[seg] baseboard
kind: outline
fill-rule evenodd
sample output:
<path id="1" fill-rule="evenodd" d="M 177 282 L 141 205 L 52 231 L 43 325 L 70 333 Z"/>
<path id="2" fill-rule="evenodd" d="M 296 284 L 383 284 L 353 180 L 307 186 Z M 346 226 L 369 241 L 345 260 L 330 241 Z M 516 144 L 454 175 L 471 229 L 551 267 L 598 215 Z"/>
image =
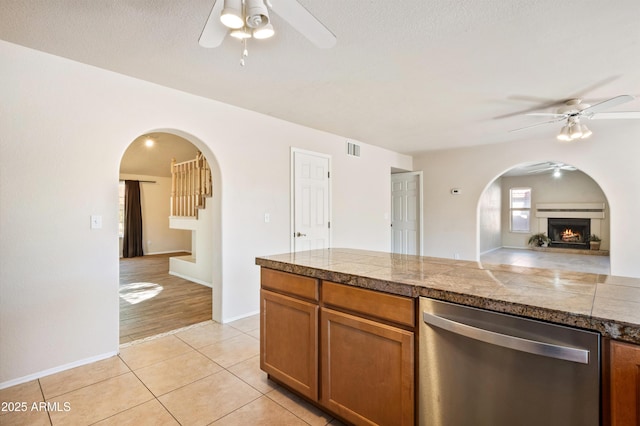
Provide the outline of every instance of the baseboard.
<path id="1" fill-rule="evenodd" d="M 249 313 L 234 317 L 230 318 L 223 319 L 222 323 L 224 324 L 249 317 L 260 313 L 260 311 L 258 310 Z"/>
<path id="2" fill-rule="evenodd" d="M 212 288 L 212 284 L 192 277 L 178 273 L 171 271 L 167 272 L 171 275 L 199 284 Z"/>
<path id="3" fill-rule="evenodd" d="M 490 249 L 480 253 L 480 256 L 487 254 L 500 249 L 504 247 L 496 247 L 491 249 Z"/>
<path id="4" fill-rule="evenodd" d="M 93 357 L 87 358 L 42 371 L 25 376 L 0 383 L 0 390 L 24 383 L 57 373 L 81 366 L 89 364 L 119 355 L 117 350 Z"/>
<path id="5" fill-rule="evenodd" d="M 187 253 L 191 254 L 191 250 L 171 250 L 167 251 L 162 251 L 145 253 L 144 255 L 157 255 L 161 254 L 180 253 Z"/>
<path id="6" fill-rule="evenodd" d="M 191 250 L 171 250 L 167 251 L 163 251 L 155 252 L 144 253 L 143 257 L 144 256 L 155 255 L 163 254 L 180 253 L 187 253 L 192 254 Z M 123 259 L 122 253 L 121 252 L 118 258 Z"/>

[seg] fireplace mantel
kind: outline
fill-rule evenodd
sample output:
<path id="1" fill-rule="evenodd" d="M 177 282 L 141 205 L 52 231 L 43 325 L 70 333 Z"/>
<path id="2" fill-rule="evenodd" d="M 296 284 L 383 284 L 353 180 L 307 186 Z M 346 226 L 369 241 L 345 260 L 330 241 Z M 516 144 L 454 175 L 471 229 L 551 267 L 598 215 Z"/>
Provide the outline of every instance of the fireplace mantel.
<path id="1" fill-rule="evenodd" d="M 604 219 L 605 215 L 605 203 L 538 203 L 536 206 L 536 218 L 579 218 L 600 219 Z"/>

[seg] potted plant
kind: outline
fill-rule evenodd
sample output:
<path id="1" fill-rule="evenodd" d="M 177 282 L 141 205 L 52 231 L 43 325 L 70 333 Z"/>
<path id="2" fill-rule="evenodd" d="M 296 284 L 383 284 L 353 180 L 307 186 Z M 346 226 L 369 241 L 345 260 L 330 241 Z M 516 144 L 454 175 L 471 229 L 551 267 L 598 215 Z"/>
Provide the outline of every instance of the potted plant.
<path id="1" fill-rule="evenodd" d="M 549 237 L 544 233 L 536 233 L 538 234 L 534 234 L 528 239 L 528 244 L 532 246 L 542 247 L 548 245 L 551 241 Z"/>
<path id="2" fill-rule="evenodd" d="M 599 250 L 600 248 L 601 240 L 597 235 L 593 234 L 591 234 L 588 238 L 591 250 Z"/>

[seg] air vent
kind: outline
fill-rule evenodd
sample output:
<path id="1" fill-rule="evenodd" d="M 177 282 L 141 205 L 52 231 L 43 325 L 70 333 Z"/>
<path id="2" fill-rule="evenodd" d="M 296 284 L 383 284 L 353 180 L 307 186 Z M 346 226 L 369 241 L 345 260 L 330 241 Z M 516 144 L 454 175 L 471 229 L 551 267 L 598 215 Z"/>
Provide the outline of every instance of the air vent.
<path id="1" fill-rule="evenodd" d="M 356 157 L 360 157 L 360 146 L 352 142 L 347 141 L 347 155 Z"/>

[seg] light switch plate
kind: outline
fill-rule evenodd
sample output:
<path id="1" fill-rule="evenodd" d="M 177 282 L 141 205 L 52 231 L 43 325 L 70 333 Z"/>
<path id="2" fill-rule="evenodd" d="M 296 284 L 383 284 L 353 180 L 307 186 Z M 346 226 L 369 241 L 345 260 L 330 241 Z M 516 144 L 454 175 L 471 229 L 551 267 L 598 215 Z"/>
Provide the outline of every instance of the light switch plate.
<path id="1" fill-rule="evenodd" d="M 91 229 L 101 229 L 102 227 L 102 216 L 100 215 L 91 215 Z"/>

